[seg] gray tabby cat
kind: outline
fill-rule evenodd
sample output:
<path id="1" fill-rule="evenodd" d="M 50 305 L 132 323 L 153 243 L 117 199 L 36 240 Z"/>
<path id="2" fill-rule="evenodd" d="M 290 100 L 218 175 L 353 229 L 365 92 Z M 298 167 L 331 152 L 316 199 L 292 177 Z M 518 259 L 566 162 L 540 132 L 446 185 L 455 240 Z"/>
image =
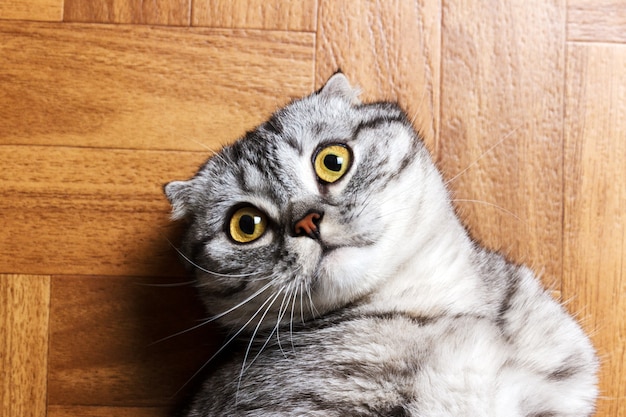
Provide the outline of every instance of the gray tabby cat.
<path id="1" fill-rule="evenodd" d="M 470 237 L 455 214 L 441 176 L 405 114 L 394 104 L 383 102 L 362 105 L 343 73 L 336 73 L 319 92 L 287 105 L 245 137 L 211 157 L 191 180 L 168 183 L 164 190 L 173 207 L 173 219 L 187 219 L 188 227 L 180 253 L 194 266 L 200 296 L 221 325 L 230 330 L 230 356 L 206 381 L 184 415 L 191 416 L 489 416 L 523 417 L 590 416 L 595 408 L 597 361 L 591 344 L 574 320 L 544 291 L 531 271 L 479 246 Z"/>

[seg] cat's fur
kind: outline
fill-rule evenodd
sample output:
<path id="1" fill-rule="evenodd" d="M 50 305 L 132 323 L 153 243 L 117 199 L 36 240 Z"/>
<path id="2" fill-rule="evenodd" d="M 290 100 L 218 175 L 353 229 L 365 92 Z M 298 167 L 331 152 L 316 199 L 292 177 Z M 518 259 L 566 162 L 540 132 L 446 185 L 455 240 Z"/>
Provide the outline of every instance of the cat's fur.
<path id="1" fill-rule="evenodd" d="M 220 315 L 219 322 L 233 334 L 232 357 L 209 377 L 189 407 L 187 416 L 472 416 L 541 417 L 590 416 L 595 409 L 597 361 L 592 346 L 575 321 L 542 288 L 530 269 L 512 264 L 472 241 L 456 216 L 439 172 L 405 114 L 393 103 L 361 104 L 345 76 L 338 72 L 320 91 L 286 106 L 245 137 L 211 157 L 191 180 L 169 183 L 164 190 L 173 207 L 173 217 L 189 221 L 181 252 L 194 266 L 199 292 L 209 311 Z M 313 160 L 321 145 L 335 142 L 349 147 L 353 161 L 345 176 L 329 185 L 317 178 Z M 229 215 L 243 203 L 259 208 L 267 217 L 267 230 L 260 238 L 244 245 L 229 238 Z M 296 234 L 294 224 L 312 210 L 322 215 L 316 234 Z"/>

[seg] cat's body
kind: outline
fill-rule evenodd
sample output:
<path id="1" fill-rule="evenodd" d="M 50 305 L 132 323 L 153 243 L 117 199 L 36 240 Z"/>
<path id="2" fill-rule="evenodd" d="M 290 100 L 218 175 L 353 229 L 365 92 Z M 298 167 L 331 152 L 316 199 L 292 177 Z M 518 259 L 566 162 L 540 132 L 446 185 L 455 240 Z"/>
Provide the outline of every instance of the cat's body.
<path id="1" fill-rule="evenodd" d="M 455 215 L 441 177 L 403 112 L 391 103 L 360 104 L 344 76 L 338 73 L 318 92 L 281 109 L 269 121 L 210 159 L 191 181 L 170 183 L 165 190 L 174 208 L 174 218 L 186 218 L 190 225 L 181 251 L 195 266 L 200 294 L 210 310 L 231 333 L 249 342 L 239 343 L 231 358 L 211 375 L 189 408 L 188 416 L 505 416 L 510 417 L 591 416 L 596 398 L 596 361 L 592 346 L 578 326 L 542 288 L 529 270 L 507 263 L 500 255 L 488 252 L 472 241 Z"/>

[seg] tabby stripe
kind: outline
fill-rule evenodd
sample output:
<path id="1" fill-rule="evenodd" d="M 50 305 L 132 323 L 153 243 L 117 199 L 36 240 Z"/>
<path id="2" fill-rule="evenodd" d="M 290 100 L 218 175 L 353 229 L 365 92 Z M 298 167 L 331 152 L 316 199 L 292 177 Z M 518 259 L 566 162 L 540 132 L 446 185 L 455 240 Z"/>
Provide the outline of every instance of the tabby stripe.
<path id="1" fill-rule="evenodd" d="M 519 288 L 518 276 L 514 274 L 509 277 L 512 278 L 508 281 L 507 286 L 506 293 L 499 307 L 496 319 L 496 323 L 500 328 L 504 328 L 505 324 L 505 315 L 511 307 L 513 298 L 516 294 Z"/>
<path id="2" fill-rule="evenodd" d="M 548 379 L 554 381 L 561 381 L 572 377 L 577 374 L 581 371 L 580 367 L 573 364 L 569 365 L 564 363 L 563 365 L 554 371 L 548 374 Z M 570 358 L 573 363 L 574 360 Z"/>
<path id="3" fill-rule="evenodd" d="M 425 326 L 433 323 L 443 318 L 453 318 L 449 316 L 426 317 L 418 316 L 414 316 L 404 312 L 381 312 L 379 313 L 348 313 L 339 315 L 329 316 L 320 319 L 316 319 L 305 323 L 295 323 L 290 329 L 289 325 L 282 325 L 280 331 L 306 332 L 311 331 L 321 330 L 334 327 L 341 324 L 357 321 L 371 319 L 388 321 L 393 320 L 404 319 L 412 322 L 420 326 Z"/>
<path id="4" fill-rule="evenodd" d="M 406 125 L 407 121 L 405 115 L 398 115 L 396 116 L 380 116 L 367 120 L 360 122 L 357 126 L 353 134 L 353 137 L 356 138 L 359 134 L 361 130 L 366 129 L 373 129 L 377 128 L 382 125 L 394 123 L 400 123 Z"/>

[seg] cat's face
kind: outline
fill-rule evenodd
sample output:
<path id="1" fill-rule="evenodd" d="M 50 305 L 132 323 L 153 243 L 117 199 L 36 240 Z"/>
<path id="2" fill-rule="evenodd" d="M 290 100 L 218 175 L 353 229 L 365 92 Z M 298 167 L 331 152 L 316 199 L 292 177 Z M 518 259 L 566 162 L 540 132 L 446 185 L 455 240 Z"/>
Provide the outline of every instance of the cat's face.
<path id="1" fill-rule="evenodd" d="M 254 324 L 264 316 L 271 327 L 281 315 L 284 321 L 310 317 L 352 302 L 368 294 L 401 268 L 414 251 L 411 247 L 411 237 L 423 223 L 420 208 L 424 193 L 424 184 L 433 171 L 429 158 L 406 117 L 396 106 L 388 103 L 359 104 L 356 94 L 342 74 L 335 74 L 321 90 L 280 110 L 269 120 L 237 142 L 211 157 L 192 180 L 169 183 L 164 190 L 173 206 L 173 218 L 186 218 L 190 224 L 181 251 L 195 267 L 199 290 L 212 313 L 220 313 L 239 306 L 222 318 L 222 322 L 242 325 L 257 313 Z"/>

